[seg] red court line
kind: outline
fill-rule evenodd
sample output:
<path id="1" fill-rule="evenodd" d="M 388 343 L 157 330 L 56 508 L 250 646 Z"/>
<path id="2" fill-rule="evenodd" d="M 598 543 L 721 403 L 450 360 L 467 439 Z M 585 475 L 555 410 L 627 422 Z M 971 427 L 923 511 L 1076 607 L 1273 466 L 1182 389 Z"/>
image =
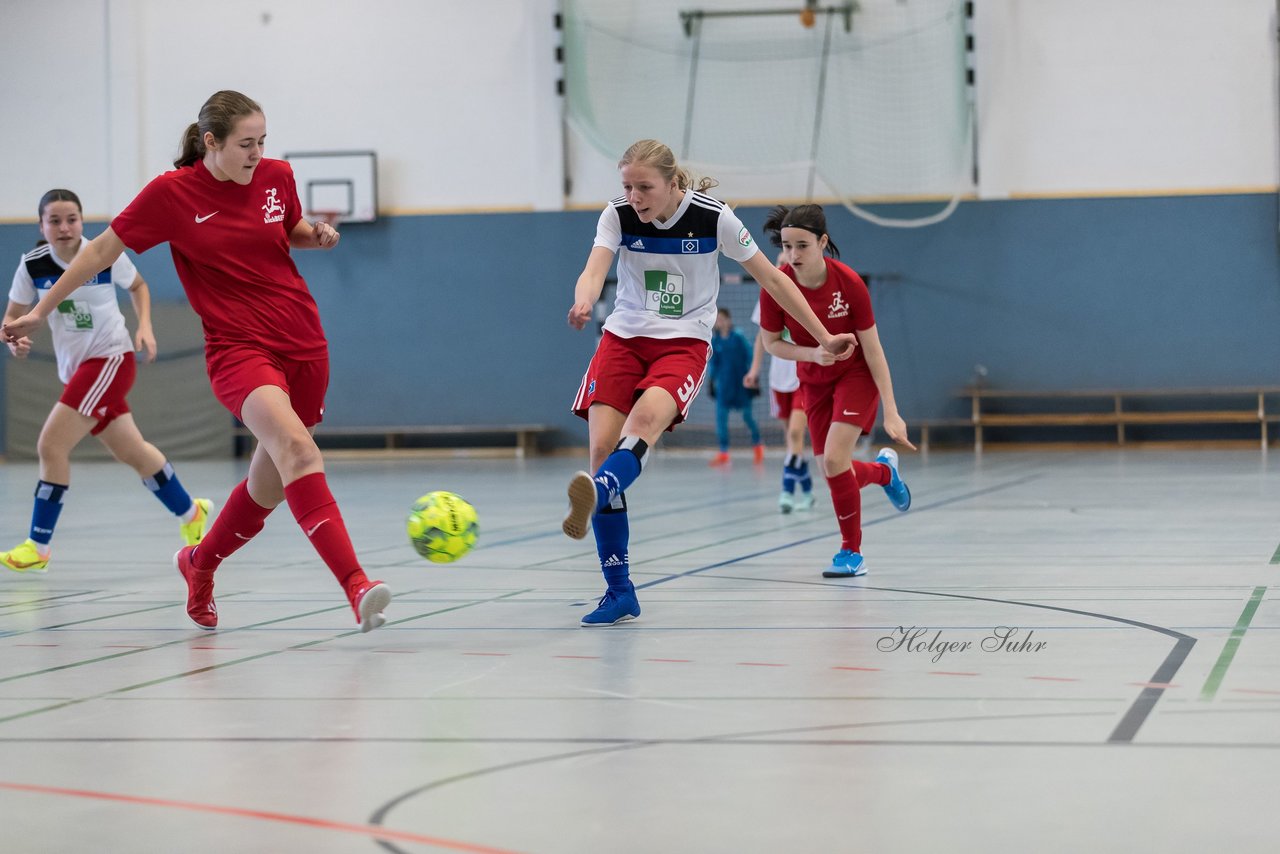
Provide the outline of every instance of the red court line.
<path id="1" fill-rule="evenodd" d="M 736 662 L 740 666 L 771 667 L 785 667 L 790 665 L 781 663 L 751 662 Z"/>
<path id="2" fill-rule="evenodd" d="M 692 663 L 692 660 L 684 659 L 653 658 L 652 658 L 648 658 L 644 661 L 664 663 Z"/>
<path id="3" fill-rule="evenodd" d="M 595 660 L 599 660 L 600 656 L 567 655 L 557 655 L 553 658 L 564 659 Z"/>
<path id="4" fill-rule="evenodd" d="M 834 666 L 830 669 L 849 671 L 874 672 L 881 672 L 881 668 L 850 666 Z"/>
<path id="5" fill-rule="evenodd" d="M 1280 691 L 1273 690 L 1257 689 L 1233 688 L 1235 689 L 1228 689 L 1235 692 L 1255 694 L 1274 695 L 1280 695 Z"/>
<path id="6" fill-rule="evenodd" d="M 963 676 L 973 677 L 982 675 L 980 673 L 972 672 L 962 672 L 940 671 L 928 671 L 929 675 Z"/>
<path id="7" fill-rule="evenodd" d="M 1030 676 L 1026 679 L 1046 681 L 1071 682 L 1080 681 L 1079 679 L 1075 678 L 1044 676 Z"/>
<path id="8" fill-rule="evenodd" d="M 476 656 L 485 656 L 506 657 L 511 655 L 509 653 L 487 652 L 464 652 L 463 655 Z"/>
<path id="9" fill-rule="evenodd" d="M 165 799 L 125 795 L 114 793 L 15 783 L 0 781 L 0 789 L 40 794 L 57 795 L 130 804 L 159 807 L 261 820 L 362 835 L 378 839 L 412 842 L 474 854 L 516 854 L 508 849 L 501 849 L 368 825 L 344 823 L 280 813 Z"/>

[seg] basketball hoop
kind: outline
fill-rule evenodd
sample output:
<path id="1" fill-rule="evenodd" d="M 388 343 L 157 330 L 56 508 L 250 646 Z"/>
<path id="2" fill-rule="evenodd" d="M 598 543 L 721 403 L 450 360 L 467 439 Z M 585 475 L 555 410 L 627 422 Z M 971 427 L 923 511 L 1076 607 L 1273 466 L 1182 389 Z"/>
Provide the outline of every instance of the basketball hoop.
<path id="1" fill-rule="evenodd" d="M 800 23 L 805 28 L 811 28 L 815 25 L 816 19 L 816 14 L 817 0 L 806 0 L 805 5 L 800 12 Z"/>

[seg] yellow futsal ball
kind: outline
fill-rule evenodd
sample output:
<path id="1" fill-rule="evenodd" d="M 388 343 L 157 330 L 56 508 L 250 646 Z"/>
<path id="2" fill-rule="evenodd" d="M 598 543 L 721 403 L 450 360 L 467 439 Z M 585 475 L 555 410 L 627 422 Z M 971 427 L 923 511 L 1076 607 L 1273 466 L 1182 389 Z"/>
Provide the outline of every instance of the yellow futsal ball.
<path id="1" fill-rule="evenodd" d="M 411 542 L 418 554 L 435 563 L 450 563 L 462 557 L 475 546 L 479 533 L 477 513 L 472 505 L 453 492 L 437 491 L 424 495 L 415 501 L 407 518 L 406 529 Z"/>

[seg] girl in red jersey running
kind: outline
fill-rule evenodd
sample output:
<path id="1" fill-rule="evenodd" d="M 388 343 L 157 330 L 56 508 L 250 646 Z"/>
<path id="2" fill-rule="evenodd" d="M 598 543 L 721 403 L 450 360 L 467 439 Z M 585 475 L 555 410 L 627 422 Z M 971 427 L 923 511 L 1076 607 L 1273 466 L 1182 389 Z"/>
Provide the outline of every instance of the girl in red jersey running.
<path id="1" fill-rule="evenodd" d="M 121 255 L 110 265 L 93 273 L 48 317 L 60 377 L 66 388 L 44 422 L 37 444 L 40 475 L 35 489 L 29 539 L 0 555 L 0 565 L 19 572 L 45 572 L 50 558 L 52 537 L 70 484 L 71 452 L 87 434 L 97 437 L 116 459 L 133 468 L 167 509 L 180 519 L 182 540 L 189 545 L 199 543 L 209 522 L 212 501 L 189 496 L 164 454 L 142 436 L 133 418 L 126 397 L 136 376 L 135 349 L 149 362 L 156 358 L 156 343 L 151 324 L 149 287 L 128 257 Z M 38 206 L 43 241 L 24 255 L 15 273 L 4 319 L 15 319 L 27 312 L 42 290 L 49 288 L 88 242 L 83 236 L 83 210 L 78 196 L 68 189 L 53 189 L 44 194 Z M 116 287 L 127 289 L 139 321 L 132 343 L 116 298 Z M 26 358 L 32 348 L 29 337 L 7 344 L 14 357 Z"/>
<path id="2" fill-rule="evenodd" d="M 806 302 L 830 331 L 856 333 L 859 346 L 853 358 L 837 363 L 785 306 L 780 306 L 767 290 L 761 292 L 761 333 L 765 347 L 773 356 L 796 361 L 814 451 L 827 478 L 842 539 L 841 547 L 824 573 L 825 577 L 863 576 L 867 570 L 861 552 L 861 486 L 880 484 L 897 510 L 906 512 L 911 502 L 910 492 L 898 473 L 898 454 L 891 448 L 882 449 L 873 464 L 850 459 L 859 436 L 874 427 L 878 403 L 884 402 L 884 429 L 894 441 L 914 449 L 896 405 L 888 363 L 876 329 L 868 289 L 856 272 L 838 260 L 838 250 L 830 239 L 822 206 L 809 204 L 790 208 L 776 207 L 763 228 L 784 251 L 788 262 L 781 270 L 799 285 Z M 784 325 L 793 342 L 782 340 Z"/>
<path id="3" fill-rule="evenodd" d="M 718 258 L 720 252 L 737 261 L 803 325 L 832 361 L 850 358 L 855 340 L 851 333 L 828 333 L 790 279 L 772 265 L 728 206 L 704 193 L 716 182 L 704 178 L 696 189 L 667 146 L 653 139 L 633 143 L 618 163 L 625 195 L 612 201 L 600 215 L 594 245 L 577 283 L 567 322 L 577 330 L 586 326 L 617 252 L 617 297 L 602 338 L 582 382 L 572 410 L 588 421 L 590 463 L 595 475 L 579 471 L 568 484 L 570 507 L 562 526 L 567 536 L 582 539 L 592 527 L 607 588 L 596 609 L 581 619 L 584 626 L 609 625 L 639 616 L 641 610 L 629 577 L 629 532 L 624 491 L 640 475 L 652 444 L 686 416 L 706 373 L 720 281 Z"/>
<path id="4" fill-rule="evenodd" d="M 267 120 L 257 103 L 236 91 L 219 91 L 208 99 L 184 134 L 176 169 L 153 179 L 100 236 L 88 244 L 29 314 L 3 324 L 4 340 L 14 342 L 33 331 L 77 285 L 114 262 L 126 247 L 138 253 L 168 241 L 178 275 L 205 331 L 207 368 L 215 395 L 258 439 L 247 478 L 235 488 L 201 544 L 179 550 L 174 562 L 188 585 L 187 613 L 199 628 L 213 630 L 218 623 L 212 582 L 217 566 L 261 530 L 268 514 L 286 500 L 300 527 L 345 590 L 363 632 L 381 626 L 392 594 L 383 582 L 369 580 L 359 565 L 341 515 L 326 482 L 322 457 L 311 433 L 321 419 L 328 380 L 328 351 L 316 304 L 290 256 L 290 248 L 333 248 L 340 236 L 331 225 L 304 221 L 289 163 L 263 157 Z"/>

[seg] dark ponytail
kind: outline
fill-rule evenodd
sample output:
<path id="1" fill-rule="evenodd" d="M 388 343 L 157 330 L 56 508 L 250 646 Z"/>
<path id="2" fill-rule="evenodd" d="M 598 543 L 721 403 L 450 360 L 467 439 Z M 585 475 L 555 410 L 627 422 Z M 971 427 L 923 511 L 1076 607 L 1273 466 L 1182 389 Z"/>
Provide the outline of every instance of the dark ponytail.
<path id="1" fill-rule="evenodd" d="M 781 205 L 774 208 L 770 213 L 763 227 L 773 245 L 780 248 L 782 244 L 781 229 L 788 227 L 800 228 L 809 231 L 819 238 L 825 235 L 828 240 L 825 252 L 834 258 L 839 258 L 839 251 L 827 230 L 825 214 L 821 206 L 816 204 L 803 204 L 790 209 Z"/>
<path id="2" fill-rule="evenodd" d="M 194 163 L 203 158 L 205 151 L 197 123 L 191 123 L 184 133 L 180 145 L 180 154 L 173 164 L 177 169 Z"/>
<path id="3" fill-rule="evenodd" d="M 185 131 L 180 142 L 180 154 L 173 164 L 177 169 L 194 164 L 205 156 L 206 148 L 204 141 L 204 133 L 212 133 L 214 138 L 220 142 L 224 141 L 233 130 L 236 121 L 246 116 L 264 112 L 257 103 L 241 93 L 230 90 L 221 90 L 213 94 L 200 109 L 197 122 L 191 124 Z"/>

